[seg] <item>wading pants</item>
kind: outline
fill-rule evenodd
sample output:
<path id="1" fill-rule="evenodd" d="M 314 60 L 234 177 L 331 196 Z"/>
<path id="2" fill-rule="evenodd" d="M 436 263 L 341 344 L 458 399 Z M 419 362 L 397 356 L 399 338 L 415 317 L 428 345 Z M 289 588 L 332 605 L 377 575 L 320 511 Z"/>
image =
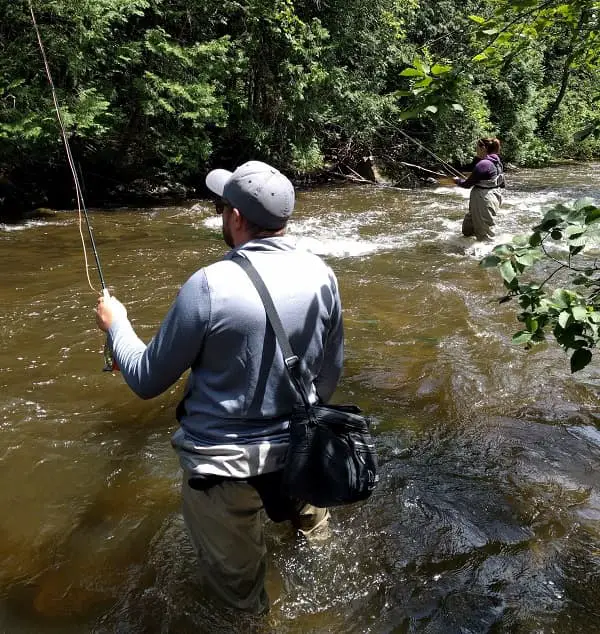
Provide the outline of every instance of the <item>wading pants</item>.
<path id="1" fill-rule="evenodd" d="M 205 490 L 196 490 L 189 486 L 189 474 L 184 473 L 182 482 L 183 516 L 199 558 L 204 581 L 224 602 L 239 609 L 259 614 L 268 611 L 269 602 L 264 585 L 266 568 L 266 553 L 264 530 L 265 515 L 262 500 L 255 487 L 244 481 L 224 480 Z M 329 510 L 306 505 L 300 505 L 291 520 L 296 529 L 310 539 L 324 538 L 328 531 Z"/>
<path id="2" fill-rule="evenodd" d="M 473 187 L 470 194 L 469 203 L 469 210 L 463 219 L 462 228 L 463 235 L 468 236 L 476 236 L 477 240 L 488 240 L 494 236 L 494 229 L 495 223 L 494 219 L 502 203 L 502 196 L 497 188 L 488 189 Z"/>

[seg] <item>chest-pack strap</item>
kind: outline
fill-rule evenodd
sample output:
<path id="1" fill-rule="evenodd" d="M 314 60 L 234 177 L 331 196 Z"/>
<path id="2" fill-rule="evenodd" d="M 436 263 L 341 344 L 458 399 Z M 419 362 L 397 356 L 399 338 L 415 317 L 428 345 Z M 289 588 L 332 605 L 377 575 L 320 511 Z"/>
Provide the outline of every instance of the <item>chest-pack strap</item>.
<path id="1" fill-rule="evenodd" d="M 267 319 L 272 328 L 283 354 L 285 365 L 294 385 L 300 396 L 304 406 L 308 412 L 311 406 L 308 395 L 302 380 L 300 361 L 299 357 L 294 353 L 270 294 L 260 275 L 248 258 L 238 253 L 232 257 L 232 261 L 239 265 L 246 273 L 255 287 L 260 297 L 265 309 Z"/>

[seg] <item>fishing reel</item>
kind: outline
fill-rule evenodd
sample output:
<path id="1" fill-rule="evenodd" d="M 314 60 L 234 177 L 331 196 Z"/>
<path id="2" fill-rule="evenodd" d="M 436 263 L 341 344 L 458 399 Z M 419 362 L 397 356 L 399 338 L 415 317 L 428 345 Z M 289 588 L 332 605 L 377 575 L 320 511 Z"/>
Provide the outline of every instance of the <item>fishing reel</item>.
<path id="1" fill-rule="evenodd" d="M 101 369 L 105 372 L 114 372 L 119 370 L 118 366 L 112 354 L 108 340 L 108 336 L 105 342 L 103 352 L 105 366 Z"/>

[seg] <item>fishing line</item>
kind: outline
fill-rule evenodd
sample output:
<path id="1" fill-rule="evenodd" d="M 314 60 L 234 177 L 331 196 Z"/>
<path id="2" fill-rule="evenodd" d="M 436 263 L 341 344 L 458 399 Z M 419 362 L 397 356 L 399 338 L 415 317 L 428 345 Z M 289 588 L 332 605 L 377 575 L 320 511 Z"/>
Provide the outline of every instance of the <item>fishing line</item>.
<path id="1" fill-rule="evenodd" d="M 422 149 L 431 156 L 443 166 L 447 171 L 451 172 L 451 175 L 445 174 L 443 175 L 450 177 L 457 176 L 464 179 L 464 175 L 446 162 L 426 147 L 420 142 L 409 135 L 401 129 L 394 125 L 389 122 L 387 122 L 393 129 L 401 134 L 408 140 L 416 145 Z"/>
<path id="2" fill-rule="evenodd" d="M 83 251 L 87 281 L 92 291 L 97 294 L 98 292 L 94 287 L 90 278 L 89 267 L 86 244 L 83 232 L 83 216 L 86 223 L 100 281 L 103 296 L 106 301 L 111 298 L 105 282 L 93 233 L 75 164 L 72 154 L 56 92 L 45 50 L 33 8 L 32 0 L 28 0 L 33 26 L 35 30 L 46 73 L 51 90 L 54 105 L 65 149 L 75 188 L 79 222 L 79 230 Z M 105 363 L 103 371 L 115 371 L 119 369 L 112 355 L 107 335 L 104 346 L 104 357 Z"/>
<path id="3" fill-rule="evenodd" d="M 105 283 L 92 229 L 89 218 L 75 164 L 72 154 L 56 92 L 42 39 L 33 8 L 32 0 L 28 0 L 33 26 L 35 30 L 46 73 L 51 90 L 54 105 L 67 157 L 68 164 L 71 171 L 75 187 L 79 221 L 79 231 L 82 243 L 86 275 L 89 286 L 95 293 L 99 293 L 94 287 L 90 279 L 89 266 L 86 245 L 82 226 L 84 217 L 86 223 L 101 285 L 104 296 L 108 297 L 108 291 Z"/>
<path id="4" fill-rule="evenodd" d="M 447 163 L 442 159 L 426 147 L 420 142 L 412 137 L 402 130 L 398 128 L 397 131 L 401 133 L 404 137 L 418 146 L 434 158 L 444 167 L 455 175 L 461 178 L 464 178 L 464 175 Z"/>
<path id="5" fill-rule="evenodd" d="M 402 165 L 418 169 L 420 170 L 436 176 L 444 177 L 445 178 L 449 178 L 448 174 L 434 171 L 431 170 L 418 165 L 417 165 L 402 161 L 398 162 Z"/>

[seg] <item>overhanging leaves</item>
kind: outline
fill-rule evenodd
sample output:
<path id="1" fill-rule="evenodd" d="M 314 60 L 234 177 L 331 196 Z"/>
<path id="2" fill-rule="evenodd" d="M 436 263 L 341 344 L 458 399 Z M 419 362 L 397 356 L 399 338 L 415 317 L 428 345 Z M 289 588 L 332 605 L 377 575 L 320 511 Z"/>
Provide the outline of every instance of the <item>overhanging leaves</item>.
<path id="1" fill-rule="evenodd" d="M 529 349 L 535 344 L 545 340 L 548 333 L 552 333 L 557 344 L 565 350 L 574 350 L 570 362 L 572 372 L 577 372 L 589 364 L 599 340 L 600 306 L 600 269 L 595 258 L 586 255 L 586 247 L 599 244 L 595 225 L 600 218 L 600 210 L 588 199 L 582 199 L 571 205 L 557 205 L 548 211 L 529 236 L 517 236 L 511 244 L 498 245 L 479 264 L 485 268 L 497 268 L 509 293 L 498 300 L 501 304 L 514 297 L 518 299 L 520 310 L 516 317 L 527 327 L 514 334 L 512 341 Z M 557 243 L 564 249 L 548 248 Z"/>
<path id="2" fill-rule="evenodd" d="M 572 354 L 570 361 L 570 368 L 572 373 L 576 372 L 582 369 L 590 363 L 592 359 L 592 353 L 590 349 L 584 348 L 580 348 Z"/>

